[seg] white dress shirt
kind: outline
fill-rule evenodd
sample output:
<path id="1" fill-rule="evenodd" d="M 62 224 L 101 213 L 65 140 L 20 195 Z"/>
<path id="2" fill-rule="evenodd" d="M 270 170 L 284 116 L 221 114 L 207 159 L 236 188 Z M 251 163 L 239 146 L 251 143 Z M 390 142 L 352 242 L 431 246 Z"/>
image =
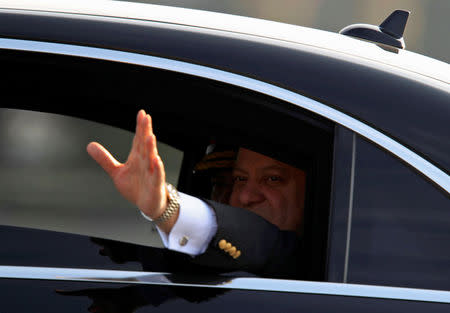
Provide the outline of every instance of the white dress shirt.
<path id="1" fill-rule="evenodd" d="M 179 216 L 170 233 L 168 235 L 157 226 L 156 226 L 165 247 L 172 250 L 188 254 L 194 256 L 204 253 L 217 230 L 217 223 L 215 214 L 212 208 L 206 203 L 199 199 L 183 193 L 179 192 L 180 198 L 180 203 Z M 143 217 L 151 221 L 145 214 L 141 212 Z"/>

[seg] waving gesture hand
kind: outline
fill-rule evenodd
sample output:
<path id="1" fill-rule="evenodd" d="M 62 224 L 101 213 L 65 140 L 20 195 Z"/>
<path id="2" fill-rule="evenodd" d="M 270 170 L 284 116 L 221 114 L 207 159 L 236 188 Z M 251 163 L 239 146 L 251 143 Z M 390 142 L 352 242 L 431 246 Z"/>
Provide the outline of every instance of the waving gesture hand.
<path id="1" fill-rule="evenodd" d="M 121 195 L 134 204 L 145 214 L 153 219 L 158 217 L 165 211 L 167 204 L 167 191 L 165 183 L 165 173 L 163 163 L 158 153 L 156 145 L 156 139 L 153 133 L 151 117 L 143 110 L 139 110 L 137 117 L 137 121 L 136 132 L 130 153 L 126 162 L 122 164 L 115 159 L 103 146 L 95 142 L 88 143 L 87 151 L 92 158 L 108 173 Z M 168 233 L 176 220 L 177 215 L 159 226 Z"/>

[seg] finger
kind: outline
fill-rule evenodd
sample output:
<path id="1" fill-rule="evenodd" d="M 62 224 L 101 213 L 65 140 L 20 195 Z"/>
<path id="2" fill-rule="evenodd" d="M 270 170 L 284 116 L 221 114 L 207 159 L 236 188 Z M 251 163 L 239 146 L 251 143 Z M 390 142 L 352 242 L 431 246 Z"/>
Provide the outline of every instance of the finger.
<path id="1" fill-rule="evenodd" d="M 116 169 L 121 166 L 121 163 L 116 160 L 109 152 L 108 150 L 98 143 L 94 142 L 88 143 L 87 150 L 88 154 L 104 169 L 106 173 L 113 177 Z"/>
<path id="2" fill-rule="evenodd" d="M 154 135 L 150 136 L 149 135 L 146 139 L 145 150 L 146 158 L 148 161 L 148 169 L 151 171 L 149 172 L 153 172 L 153 160 L 157 154 L 154 153 L 155 150 L 154 147 L 156 144 L 156 139 Z"/>
<path id="3" fill-rule="evenodd" d="M 137 117 L 137 125 L 139 124 L 143 117 L 145 117 L 146 113 L 145 114 L 145 110 L 141 109 L 142 110 L 139 110 Z"/>
<path id="4" fill-rule="evenodd" d="M 148 114 L 147 113 L 149 132 L 150 134 L 153 138 L 153 153 L 156 155 L 158 155 L 157 144 L 156 136 L 154 134 L 153 130 L 152 119 L 150 115 Z"/>
<path id="5" fill-rule="evenodd" d="M 142 153 L 142 157 L 145 158 L 148 152 L 146 148 L 148 139 L 151 135 L 150 131 L 149 130 L 150 128 L 149 115 L 146 115 L 142 118 L 141 123 L 141 132 L 138 144 L 139 145 L 138 150 L 141 155 Z"/>
<path id="6" fill-rule="evenodd" d="M 147 113 L 149 131 L 152 135 L 153 134 L 153 130 L 152 119 L 150 115 L 148 114 Z"/>
<path id="7" fill-rule="evenodd" d="M 142 135 L 142 120 L 144 116 L 145 118 L 145 111 L 143 110 L 139 110 L 139 111 L 136 118 L 136 128 L 135 135 L 133 141 L 133 145 L 132 149 L 136 149 L 136 151 L 139 147 L 139 143 L 141 139 Z"/>
<path id="8" fill-rule="evenodd" d="M 163 185 L 164 187 L 164 194 L 165 192 L 165 185 L 166 181 L 165 174 L 164 165 L 161 159 L 158 154 L 153 160 L 153 176 L 155 180 L 154 179 L 155 182 L 158 186 L 160 189 Z"/>
<path id="9" fill-rule="evenodd" d="M 146 123 L 147 123 L 145 132 L 146 130 L 147 135 L 153 137 L 153 140 L 150 152 L 154 154 L 158 154 L 157 147 L 157 143 L 155 135 L 153 131 L 152 119 L 150 115 L 148 114 L 146 114 Z M 147 149 L 147 146 L 146 147 Z"/>

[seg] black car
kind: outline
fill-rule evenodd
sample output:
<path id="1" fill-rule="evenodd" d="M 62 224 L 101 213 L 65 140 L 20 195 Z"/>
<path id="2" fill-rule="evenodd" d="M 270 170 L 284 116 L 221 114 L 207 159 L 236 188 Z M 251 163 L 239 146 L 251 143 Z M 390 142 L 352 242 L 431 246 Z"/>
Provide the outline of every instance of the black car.
<path id="1" fill-rule="evenodd" d="M 0 121 L 0 264 L 1 312 L 97 312 L 168 311 L 347 312 L 450 312 L 450 65 L 404 50 L 403 32 L 409 12 L 397 10 L 379 26 L 359 24 L 346 27 L 339 34 L 257 19 L 208 12 L 135 3 L 101 1 L 65 3 L 61 1 L 0 1 L 0 62 L 2 71 Z M 258 141 L 273 149 L 288 149 L 302 163 L 307 174 L 305 218 L 305 280 L 267 278 L 239 272 L 217 274 L 185 271 L 165 271 L 164 267 L 145 267 L 135 252 L 146 247 L 163 247 L 158 234 L 131 204 L 119 196 L 111 182 L 85 151 L 86 143 L 98 140 L 120 158 L 126 158 L 135 128 L 135 117 L 139 108 L 151 113 L 169 181 L 185 193 L 200 195 L 193 169 L 211 142 L 240 143 Z"/>

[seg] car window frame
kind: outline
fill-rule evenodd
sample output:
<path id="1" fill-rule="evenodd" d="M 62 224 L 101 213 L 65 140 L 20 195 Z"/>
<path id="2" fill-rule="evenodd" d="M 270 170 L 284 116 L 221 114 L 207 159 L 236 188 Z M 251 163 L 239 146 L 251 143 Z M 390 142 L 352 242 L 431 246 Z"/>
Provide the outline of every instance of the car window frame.
<path id="1" fill-rule="evenodd" d="M 355 158 L 354 134 L 351 130 L 336 124 L 335 135 L 335 140 L 333 158 L 333 173 L 330 204 L 329 230 L 327 256 L 327 281 L 347 283 L 349 244 L 351 229 L 354 174 Z"/>

